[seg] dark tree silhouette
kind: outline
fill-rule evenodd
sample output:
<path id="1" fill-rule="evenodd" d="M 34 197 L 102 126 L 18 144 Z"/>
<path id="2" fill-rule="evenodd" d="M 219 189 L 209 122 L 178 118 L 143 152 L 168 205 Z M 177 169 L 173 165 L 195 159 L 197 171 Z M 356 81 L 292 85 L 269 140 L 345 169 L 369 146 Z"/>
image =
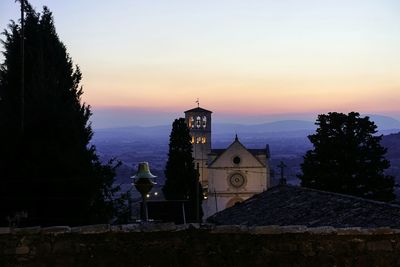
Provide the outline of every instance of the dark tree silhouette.
<path id="1" fill-rule="evenodd" d="M 184 118 L 180 118 L 173 121 L 172 130 L 170 136 L 168 159 L 166 164 L 165 173 L 166 180 L 163 189 L 162 188 L 164 195 L 167 200 L 189 200 L 190 214 L 192 219 L 196 218 L 197 208 L 199 211 L 200 220 L 202 218 L 203 214 L 201 206 L 203 197 L 203 190 L 198 180 L 199 173 L 194 166 L 194 160 L 192 154 L 192 147 L 190 134 Z"/>
<path id="2" fill-rule="evenodd" d="M 90 107 L 80 100 L 83 93 L 80 83 L 82 76 L 78 66 L 74 66 L 71 58 L 57 35 L 51 12 L 45 6 L 41 14 L 36 12 L 26 1 L 25 8 L 25 81 L 24 130 L 21 131 L 21 92 L 20 88 L 21 72 L 21 44 L 20 26 L 12 21 L 8 30 L 4 31 L 5 38 L 2 42 L 5 49 L 3 53 L 5 59 L 0 68 L 0 224 L 6 224 L 6 218 L 22 212 L 27 214 L 27 224 L 39 224 L 43 225 L 66 224 L 72 225 L 97 222 L 105 222 L 114 216 L 116 200 L 112 199 L 118 188 L 113 187 L 116 164 L 111 162 L 105 166 L 101 164 L 96 154 L 95 147 L 89 144 L 93 133 L 89 121 L 91 114 Z"/>
<path id="3" fill-rule="evenodd" d="M 353 112 L 346 114 L 333 112 L 326 115 L 319 115 L 316 124 L 319 126 L 315 134 L 308 136 L 315 148 L 308 151 L 304 157 L 304 162 L 301 166 L 303 174 L 299 175 L 302 186 L 352 195 L 375 200 L 384 201 L 389 201 L 394 200 L 395 196 L 393 192 L 394 188 L 394 177 L 384 174 L 384 170 L 388 168 L 391 164 L 385 158 L 386 149 L 379 144 L 383 136 L 377 136 L 377 126 L 367 117 L 360 117 L 359 113 Z"/>

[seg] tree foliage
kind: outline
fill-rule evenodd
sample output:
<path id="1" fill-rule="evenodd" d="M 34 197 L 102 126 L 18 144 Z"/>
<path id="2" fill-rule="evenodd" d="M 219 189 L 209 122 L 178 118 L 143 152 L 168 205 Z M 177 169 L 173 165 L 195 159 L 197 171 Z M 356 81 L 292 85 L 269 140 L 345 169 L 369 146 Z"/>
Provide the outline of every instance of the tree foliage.
<path id="1" fill-rule="evenodd" d="M 385 159 L 386 149 L 379 144 L 383 136 L 377 136 L 377 126 L 367 117 L 360 117 L 360 113 L 352 112 L 347 114 L 332 112 L 325 115 L 319 115 L 316 124 L 319 126 L 315 134 L 308 136 L 314 147 L 314 149 L 308 151 L 304 157 L 304 161 L 301 167 L 303 174 L 299 175 L 302 186 L 341 193 L 382 201 L 390 201 L 394 199 L 394 177 L 385 174 L 384 172 L 390 165 L 389 161 Z"/>
<path id="2" fill-rule="evenodd" d="M 26 212 L 28 224 L 50 225 L 55 224 L 79 224 L 108 221 L 115 213 L 114 207 L 116 203 L 112 196 L 120 189 L 113 187 L 116 165 L 112 162 L 105 165 L 101 164 L 96 154 L 95 147 L 89 144 L 93 134 L 89 120 L 91 114 L 90 107 L 81 100 L 83 92 L 80 82 L 82 77 L 79 67 L 74 65 L 63 44 L 56 33 L 52 13 L 45 7 L 40 15 L 26 2 L 25 37 L 25 80 L 24 131 L 21 130 L 21 92 L 20 88 L 21 72 L 21 30 L 20 25 L 12 21 L 8 29 L 3 32 L 4 60 L 0 67 L 0 217 L 0 221 L 3 225 L 7 216 L 11 218 L 18 212 Z"/>
<path id="3" fill-rule="evenodd" d="M 188 200 L 192 217 L 195 218 L 195 214 L 198 208 L 201 218 L 203 214 L 201 207 L 203 197 L 203 193 L 202 187 L 198 180 L 199 173 L 194 166 L 194 160 L 192 154 L 192 146 L 190 133 L 184 118 L 180 118 L 173 121 L 172 130 L 170 136 L 168 159 L 166 164 L 165 173 L 166 180 L 163 189 L 162 188 L 164 195 L 167 200 Z"/>

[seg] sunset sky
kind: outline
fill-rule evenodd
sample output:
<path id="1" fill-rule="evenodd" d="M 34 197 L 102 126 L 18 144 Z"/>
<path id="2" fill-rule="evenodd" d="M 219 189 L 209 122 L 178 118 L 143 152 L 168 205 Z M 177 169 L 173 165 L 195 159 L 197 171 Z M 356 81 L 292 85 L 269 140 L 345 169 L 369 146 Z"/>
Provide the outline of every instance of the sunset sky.
<path id="1" fill-rule="evenodd" d="M 260 123 L 277 118 L 310 118 L 319 112 L 356 110 L 360 112 L 385 114 L 400 119 L 400 0 L 314 0 L 246 1 L 240 0 L 184 1 L 162 0 L 158 1 L 108 0 L 30 0 L 38 12 L 46 4 L 54 14 L 57 31 L 73 59 L 83 72 L 84 100 L 93 106 L 94 111 L 104 115 L 103 120 L 116 114 L 115 125 L 138 124 L 169 124 L 168 119 L 195 105 L 194 101 L 199 97 L 202 106 L 231 121 L 248 122 L 246 117 L 258 118 L 256 122 Z M 13 0 L 0 0 L 0 26 L 3 30 L 11 19 L 18 19 L 19 5 Z"/>

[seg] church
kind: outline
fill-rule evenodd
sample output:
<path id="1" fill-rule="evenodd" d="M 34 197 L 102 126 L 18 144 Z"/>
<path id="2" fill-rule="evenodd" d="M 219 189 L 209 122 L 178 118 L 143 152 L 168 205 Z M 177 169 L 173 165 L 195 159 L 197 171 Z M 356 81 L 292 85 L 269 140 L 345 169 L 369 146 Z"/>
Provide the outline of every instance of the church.
<path id="1" fill-rule="evenodd" d="M 248 149 L 241 143 L 237 135 L 226 149 L 213 149 L 211 141 L 212 134 L 211 129 L 211 117 L 212 111 L 208 110 L 198 107 L 185 111 L 185 119 L 191 134 L 191 141 L 193 145 L 193 155 L 195 166 L 199 173 L 199 179 L 204 189 L 205 198 L 203 204 L 204 217 L 206 218 L 218 212 L 230 207 L 270 188 L 271 184 L 269 159 L 270 157 L 268 145 L 260 149 Z"/>

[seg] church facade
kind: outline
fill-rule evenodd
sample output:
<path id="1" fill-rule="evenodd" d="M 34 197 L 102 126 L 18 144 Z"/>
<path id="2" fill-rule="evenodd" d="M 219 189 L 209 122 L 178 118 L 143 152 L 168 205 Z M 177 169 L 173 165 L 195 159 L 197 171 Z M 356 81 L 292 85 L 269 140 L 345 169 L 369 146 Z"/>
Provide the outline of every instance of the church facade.
<path id="1" fill-rule="evenodd" d="M 225 149 L 212 149 L 211 142 L 211 111 L 199 107 L 185 111 L 185 119 L 191 134 L 193 147 L 193 155 L 195 166 L 199 173 L 199 179 L 204 189 L 205 198 L 203 204 L 204 217 L 206 218 L 217 212 L 232 206 L 268 189 L 270 186 L 270 174 L 269 157 L 270 159 L 268 144 L 265 148 L 257 149 L 249 149 L 244 146 L 236 136 L 231 144 Z"/>

